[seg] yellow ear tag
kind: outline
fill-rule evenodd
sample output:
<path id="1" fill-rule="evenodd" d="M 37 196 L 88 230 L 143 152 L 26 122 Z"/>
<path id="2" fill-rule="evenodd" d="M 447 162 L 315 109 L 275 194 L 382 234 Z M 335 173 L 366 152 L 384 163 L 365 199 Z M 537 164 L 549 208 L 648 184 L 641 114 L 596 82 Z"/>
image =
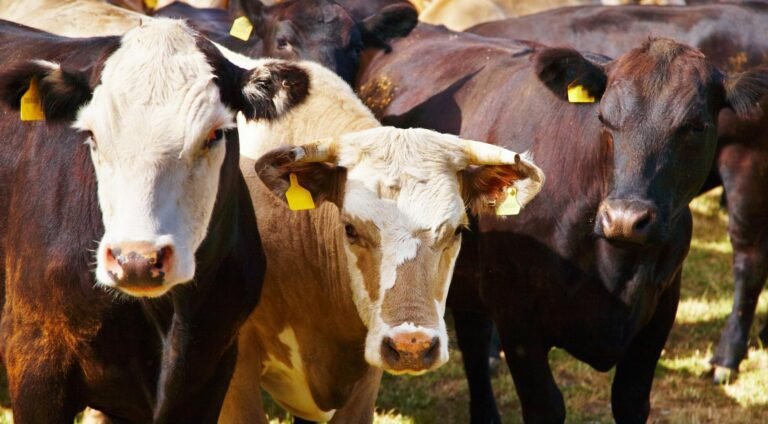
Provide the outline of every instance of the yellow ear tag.
<path id="1" fill-rule="evenodd" d="M 595 98 L 589 94 L 587 90 L 581 85 L 574 82 L 568 86 L 567 94 L 569 103 L 595 103 Z"/>
<path id="2" fill-rule="evenodd" d="M 295 173 L 291 173 L 289 177 L 290 179 L 290 185 L 285 194 L 289 209 L 294 211 L 309 210 L 316 208 L 310 192 L 299 184 L 297 177 Z"/>
<path id="3" fill-rule="evenodd" d="M 36 78 L 32 78 L 28 89 L 21 98 L 20 105 L 20 119 L 23 121 L 37 121 L 44 120 L 45 118 L 38 92 L 37 82 Z"/>
<path id="4" fill-rule="evenodd" d="M 515 187 L 511 186 L 507 188 L 507 197 L 503 203 L 497 207 L 496 212 L 496 216 L 506 216 L 517 215 L 520 213 L 521 207 L 516 197 L 517 191 Z"/>
<path id="5" fill-rule="evenodd" d="M 241 40 L 246 41 L 248 40 L 251 34 L 253 27 L 251 23 L 247 17 L 241 16 L 233 21 L 233 24 L 230 31 L 230 35 Z"/>
<path id="6" fill-rule="evenodd" d="M 156 9 L 158 4 L 158 0 L 144 0 L 144 4 L 146 8 L 150 10 L 154 10 Z"/>

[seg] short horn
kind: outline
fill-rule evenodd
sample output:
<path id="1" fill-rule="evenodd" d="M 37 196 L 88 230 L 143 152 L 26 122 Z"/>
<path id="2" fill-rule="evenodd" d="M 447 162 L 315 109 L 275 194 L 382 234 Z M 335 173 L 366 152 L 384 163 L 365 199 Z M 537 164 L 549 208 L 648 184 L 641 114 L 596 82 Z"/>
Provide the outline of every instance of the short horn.
<path id="1" fill-rule="evenodd" d="M 475 141 L 462 139 L 464 153 L 469 164 L 476 165 L 492 165 L 515 164 L 519 163 L 521 157 L 518 153 L 493 145 Z"/>
<path id="2" fill-rule="evenodd" d="M 338 143 L 338 139 L 332 137 L 328 138 L 320 139 L 310 143 L 298 146 L 291 151 L 293 160 L 299 162 L 335 162 L 337 155 Z"/>

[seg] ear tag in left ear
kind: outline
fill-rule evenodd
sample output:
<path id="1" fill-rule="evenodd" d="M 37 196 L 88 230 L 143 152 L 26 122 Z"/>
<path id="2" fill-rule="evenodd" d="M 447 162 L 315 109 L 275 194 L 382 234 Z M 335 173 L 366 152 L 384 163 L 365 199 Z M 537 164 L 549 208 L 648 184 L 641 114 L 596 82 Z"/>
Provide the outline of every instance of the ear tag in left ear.
<path id="1" fill-rule="evenodd" d="M 158 0 L 144 0 L 144 4 L 147 9 L 150 10 L 154 10 L 156 9 L 158 4 Z"/>
<path id="2" fill-rule="evenodd" d="M 230 35 L 241 40 L 246 41 L 248 40 L 254 27 L 246 16 L 241 16 L 233 21 L 233 24 L 230 31 Z"/>
<path id="3" fill-rule="evenodd" d="M 294 211 L 307 210 L 315 209 L 315 205 L 310 192 L 299 184 L 297 177 L 295 173 L 291 173 L 289 177 L 290 179 L 290 185 L 285 194 L 289 209 Z"/>
<path id="4" fill-rule="evenodd" d="M 521 207 L 516 197 L 517 191 L 514 186 L 510 186 L 507 190 L 507 196 L 504 202 L 497 207 L 496 212 L 496 216 L 506 216 L 517 215 L 520 213 Z"/>
<path id="5" fill-rule="evenodd" d="M 38 90 L 37 82 L 36 78 L 32 78 L 28 89 L 21 98 L 20 105 L 20 119 L 23 121 L 37 121 L 44 120 L 45 118 Z"/>
<path id="6" fill-rule="evenodd" d="M 569 103 L 595 103 L 595 98 L 589 94 L 589 92 L 581 85 L 574 82 L 569 84 L 567 92 L 568 98 Z"/>

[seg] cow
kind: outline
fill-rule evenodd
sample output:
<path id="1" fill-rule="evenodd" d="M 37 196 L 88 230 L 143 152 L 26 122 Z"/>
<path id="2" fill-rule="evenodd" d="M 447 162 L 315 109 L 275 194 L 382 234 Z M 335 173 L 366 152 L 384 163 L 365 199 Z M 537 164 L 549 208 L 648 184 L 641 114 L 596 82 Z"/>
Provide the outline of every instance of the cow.
<path id="1" fill-rule="evenodd" d="M 419 10 L 419 20 L 427 23 L 444 25 L 453 30 L 460 31 L 481 23 L 502 20 L 507 18 L 531 14 L 551 9 L 587 5 L 609 5 L 613 6 L 627 4 L 686 5 L 685 0 L 539 0 L 535 1 L 527 0 L 412 0 Z"/>
<path id="2" fill-rule="evenodd" d="M 241 143 L 241 169 L 249 187 L 268 264 L 261 301 L 240 331 L 238 360 L 220 420 L 227 423 L 255 423 L 266 422 L 259 389 L 264 388 L 277 403 L 297 417 L 305 420 L 364 423 L 371 422 L 382 369 L 394 374 L 419 374 L 435 369 L 448 360 L 448 341 L 443 317 L 448 285 L 466 221 L 465 203 L 481 214 L 494 213 L 493 204 L 502 202 L 507 194 L 504 187 L 516 186 L 518 202 L 524 206 L 540 189 L 545 176 L 528 158 L 505 149 L 426 130 L 383 128 L 342 79 L 313 62 L 299 63 L 310 75 L 311 96 L 276 123 L 238 121 Z M 311 192 L 317 209 L 292 212 L 286 205 L 286 193 L 292 173 L 298 184 Z"/>
<path id="3" fill-rule="evenodd" d="M 179 21 L 158 18 L 119 37 L 68 39 L 0 20 L 0 125 L 3 134 L 0 152 L 0 277 L 4 282 L 0 350 L 7 371 L 15 423 L 70 422 L 86 406 L 92 406 L 123 422 L 216 422 L 235 363 L 237 330 L 257 303 L 266 266 L 249 195 L 238 166 L 239 152 L 234 117 L 236 111 L 252 119 L 272 119 L 302 102 L 308 93 L 308 75 L 296 66 L 274 61 L 245 70 L 227 61 L 211 43 Z"/>
<path id="4" fill-rule="evenodd" d="M 720 68 L 736 73 L 768 62 L 768 41 L 753 35 L 768 26 L 768 4 L 722 4 L 680 8 L 627 7 L 619 8 L 587 7 L 573 8 L 477 26 L 468 31 L 488 36 L 531 39 L 552 44 L 569 44 L 611 56 L 618 56 L 651 35 L 671 37 L 701 49 Z M 718 384 L 733 381 L 738 375 L 739 364 L 746 356 L 750 330 L 759 296 L 768 276 L 768 214 L 768 199 L 764 194 L 768 188 L 768 114 L 755 119 L 741 119 L 728 108 L 719 115 L 719 135 L 717 159 L 704 191 L 722 184 L 729 213 L 728 231 L 733 249 L 733 268 L 735 291 L 733 307 L 711 361 L 713 368 L 713 381 Z M 768 322 L 758 334 L 764 345 L 768 345 Z M 768 98 L 761 99 L 762 111 L 768 110 Z"/>
<path id="5" fill-rule="evenodd" d="M 404 127 L 419 126 L 487 141 L 514 150 L 530 150 L 547 176 L 547 184 L 521 217 L 510 221 L 481 216 L 458 261 L 448 303 L 454 312 L 458 341 L 471 383 L 471 422 L 499 422 L 488 370 L 489 316 L 497 326 L 526 422 L 563 422 L 566 410 L 548 364 L 547 352 L 555 345 L 602 372 L 615 367 L 611 402 L 616 422 L 645 422 L 650 408 L 649 398 L 655 367 L 673 322 L 679 297 L 681 266 L 690 245 L 692 221 L 688 204 L 706 180 L 717 146 L 717 113 L 728 107 L 740 116 L 756 112 L 758 99 L 768 90 L 768 71 L 764 68 L 726 76 L 707 61 L 700 51 L 668 39 L 651 39 L 615 60 L 566 48 L 547 48 L 535 43 L 490 39 L 420 24 L 406 40 L 394 42 L 392 54 L 373 57 L 361 75 L 357 91 L 386 124 Z M 416 72 L 427 65 L 430 73 Z M 580 105 L 565 102 L 569 96 Z"/>
<path id="6" fill-rule="evenodd" d="M 215 9 L 198 9 L 184 3 L 177 2 L 155 12 L 153 16 L 161 16 L 185 19 L 212 40 L 232 50 L 250 57 L 273 57 L 291 60 L 306 59 L 317 61 L 334 71 L 350 84 L 354 83 L 362 51 L 366 48 L 387 49 L 390 40 L 407 35 L 417 22 L 416 10 L 407 3 L 395 2 L 364 16 L 350 14 L 342 5 L 332 0 L 289 0 L 267 7 L 257 0 L 243 0 L 239 2 L 231 2 L 229 10 Z M 252 34 L 245 40 L 236 38 L 230 34 L 234 19 L 241 15 L 245 16 L 253 26 Z"/>
<path id="7" fill-rule="evenodd" d="M 391 39 L 406 36 L 417 23 L 417 14 L 413 7 L 401 1 L 384 2 L 381 9 L 354 7 L 354 14 L 348 13 L 344 7 L 331 0 L 293 0 L 267 7 L 257 0 L 247 1 L 230 2 L 229 9 L 198 9 L 185 3 L 176 2 L 153 12 L 153 16 L 186 19 L 188 23 L 218 45 L 253 58 L 268 56 L 291 60 L 302 59 L 314 60 L 332 69 L 352 85 L 359 66 L 360 54 L 365 48 L 386 50 Z M 60 35 L 72 37 L 119 35 L 151 19 L 150 17 L 97 0 L 30 0 L 26 2 L 8 2 L 0 5 L 0 18 L 16 22 Z M 246 16 L 253 27 L 252 33 L 246 41 L 233 37 L 230 33 L 234 19 L 241 15 Z M 350 7 L 356 6 L 357 1 L 349 1 Z"/>

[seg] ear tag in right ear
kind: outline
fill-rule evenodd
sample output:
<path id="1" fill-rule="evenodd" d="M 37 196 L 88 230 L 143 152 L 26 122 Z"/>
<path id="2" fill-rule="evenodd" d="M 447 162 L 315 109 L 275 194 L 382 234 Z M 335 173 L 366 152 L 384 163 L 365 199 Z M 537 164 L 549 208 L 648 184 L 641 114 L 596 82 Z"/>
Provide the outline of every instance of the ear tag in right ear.
<path id="1" fill-rule="evenodd" d="M 507 187 L 507 197 L 503 203 L 497 207 L 496 212 L 496 216 L 506 216 L 517 215 L 520 213 L 521 207 L 516 197 L 517 191 L 514 186 Z"/>
<path id="2" fill-rule="evenodd" d="M 285 194 L 289 209 L 294 211 L 307 210 L 315 209 L 315 205 L 310 192 L 299 184 L 297 177 L 295 173 L 291 173 L 289 177 L 290 179 L 290 185 Z"/>
<path id="3" fill-rule="evenodd" d="M 569 84 L 567 92 L 568 98 L 569 103 L 595 103 L 595 98 L 589 94 L 589 92 L 581 85 L 574 82 Z"/>
<path id="4" fill-rule="evenodd" d="M 246 16 L 241 16 L 233 21 L 233 24 L 230 31 L 230 35 L 241 40 L 246 41 L 248 40 L 254 27 Z"/>
<path id="5" fill-rule="evenodd" d="M 154 10 L 156 9 L 158 4 L 158 0 L 144 0 L 144 4 L 147 9 L 150 10 Z"/>
<path id="6" fill-rule="evenodd" d="M 23 121 L 37 121 L 44 120 L 45 118 L 40 99 L 38 89 L 36 78 L 32 78 L 28 89 L 21 98 L 20 105 L 20 119 Z"/>

